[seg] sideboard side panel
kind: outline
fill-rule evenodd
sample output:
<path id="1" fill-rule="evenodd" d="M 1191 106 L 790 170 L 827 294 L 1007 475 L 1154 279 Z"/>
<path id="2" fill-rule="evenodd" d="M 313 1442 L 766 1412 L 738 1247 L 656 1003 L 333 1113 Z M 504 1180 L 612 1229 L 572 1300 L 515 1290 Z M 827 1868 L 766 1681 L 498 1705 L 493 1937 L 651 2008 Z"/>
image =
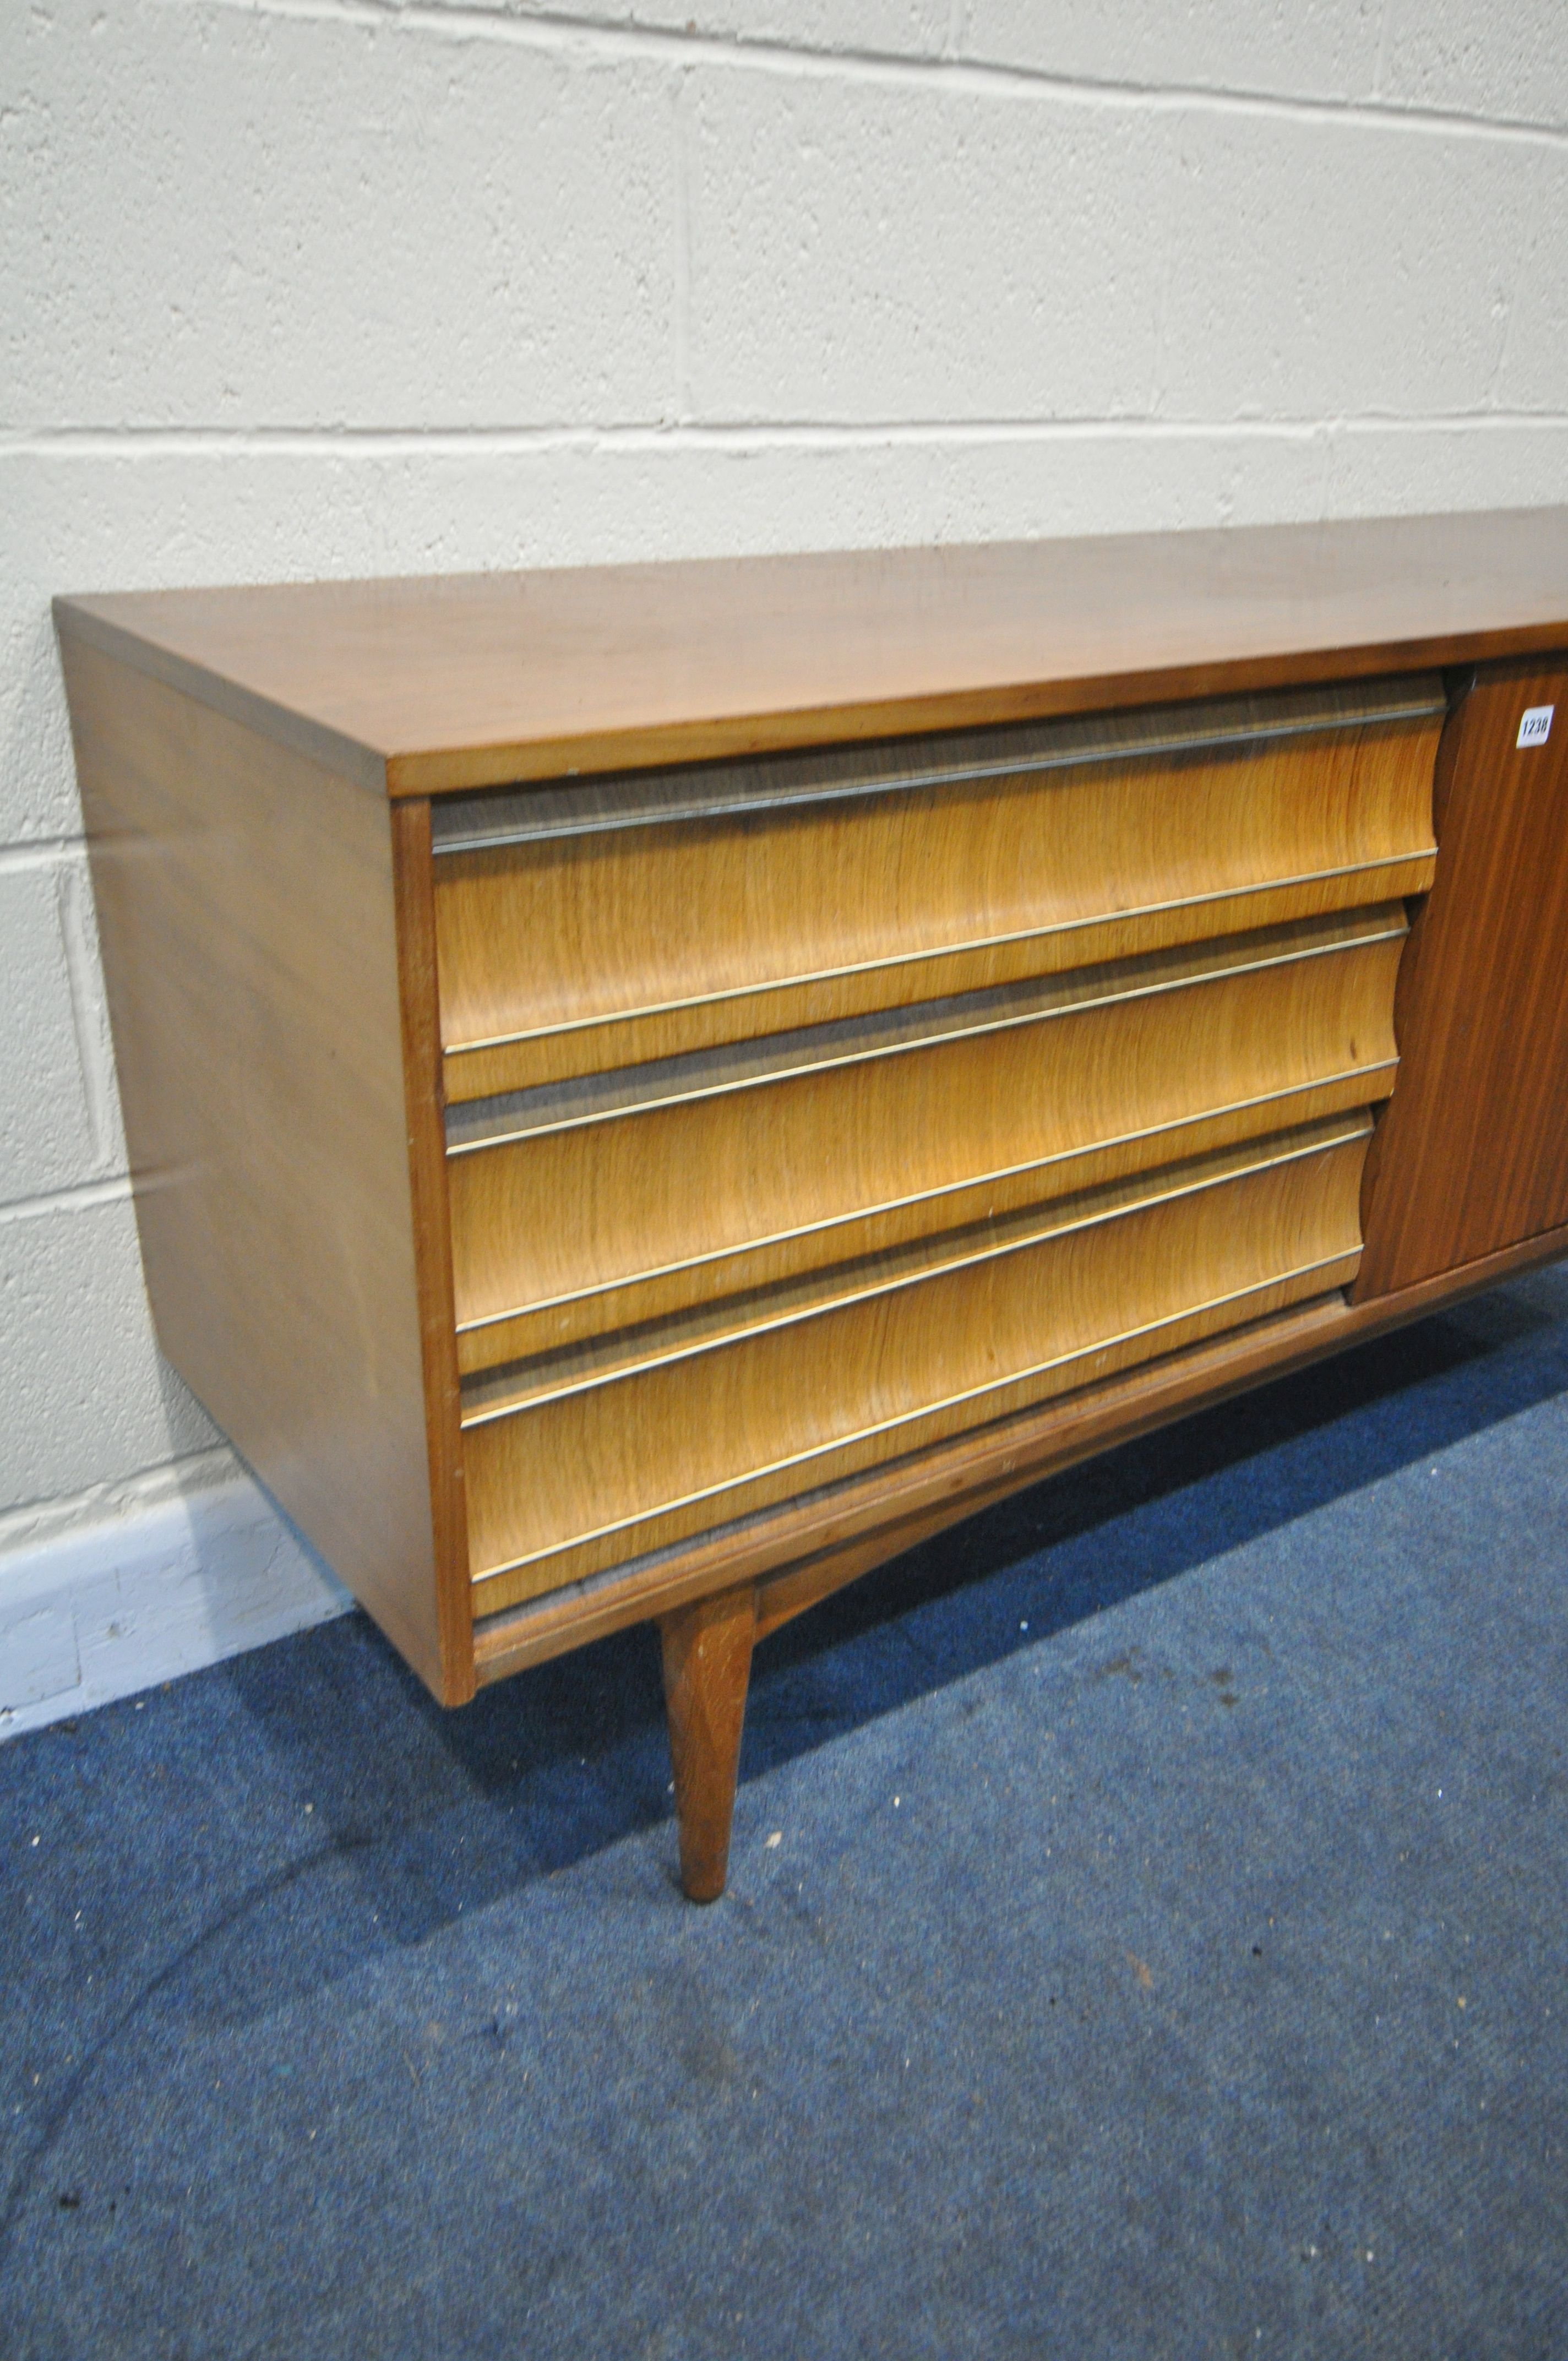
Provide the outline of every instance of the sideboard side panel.
<path id="1" fill-rule="evenodd" d="M 144 1266 L 161 1348 L 257 1474 L 437 1694 L 447 1695 L 440 1646 L 401 1042 L 390 818 L 386 801 L 66 633 L 62 647 Z"/>
<path id="2" fill-rule="evenodd" d="M 1370 1153 L 1364 1204 L 1365 1254 L 1354 1297 L 1360 1302 L 1474 1261 L 1568 1222 L 1568 663 L 1558 657 L 1486 671 L 1452 715 L 1440 755 L 1437 785 L 1438 858 L 1434 887 L 1411 936 L 1397 1004 L 1399 1075 Z M 1556 708 L 1546 743 L 1521 747 L 1516 742 L 1526 710 L 1551 705 Z"/>

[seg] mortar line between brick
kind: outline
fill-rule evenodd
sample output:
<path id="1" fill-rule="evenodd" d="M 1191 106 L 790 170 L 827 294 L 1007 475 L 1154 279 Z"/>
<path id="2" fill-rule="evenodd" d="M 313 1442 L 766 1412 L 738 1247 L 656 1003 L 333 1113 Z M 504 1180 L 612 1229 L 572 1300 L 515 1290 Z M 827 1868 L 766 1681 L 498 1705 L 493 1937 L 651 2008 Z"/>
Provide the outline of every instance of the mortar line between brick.
<path id="1" fill-rule="evenodd" d="M 22 840 L 7 844 L 0 844 L 0 876 L 79 866 L 86 852 L 85 840 L 78 837 Z"/>
<path id="2" fill-rule="evenodd" d="M 609 25 L 554 11 L 521 17 L 481 6 L 383 5 L 381 0 L 205 0 L 206 6 L 257 16 L 302 19 L 423 34 L 452 41 L 481 40 L 557 53 L 568 45 L 584 57 L 666 59 L 675 49 L 693 62 L 770 74 L 877 82 L 911 82 L 1014 98 L 1052 95 L 1069 104 L 1171 112 L 1198 108 L 1317 123 L 1339 120 L 1431 135 L 1554 145 L 1568 145 L 1568 127 L 1520 118 L 1497 118 L 1413 103 L 1400 104 L 1370 93 L 1361 97 L 1288 95 L 1222 85 L 1155 84 L 1048 72 L 1025 65 L 931 51 L 903 53 L 855 49 L 827 49 L 651 26 Z"/>
<path id="3" fill-rule="evenodd" d="M 1135 414 L 1117 417 L 1059 420 L 739 421 L 623 425 L 268 427 L 115 427 L 0 431 L 0 463 L 16 458 L 231 456 L 236 451 L 255 456 L 459 455 L 483 450 L 515 453 L 563 451 L 648 453 L 742 448 L 873 448 L 894 445 L 954 446 L 1088 441 L 1190 441 L 1212 443 L 1307 440 L 1321 427 L 1321 418 L 1240 419 L 1222 423 Z M 1568 411 L 1480 409 L 1407 416 L 1369 412 L 1335 421 L 1346 434 L 1370 435 L 1559 430 L 1568 423 Z"/>
<path id="4" fill-rule="evenodd" d="M 685 104 L 686 77 L 684 71 L 674 76 L 672 99 L 672 133 L 674 143 L 674 310 L 676 420 L 683 429 L 690 424 L 692 414 L 691 349 L 691 269 L 692 248 L 690 192 L 689 131 Z"/>
<path id="5" fill-rule="evenodd" d="M 84 1211 L 130 1199 L 133 1186 L 127 1174 L 73 1185 L 59 1191 L 26 1197 L 0 1204 L 0 1228 L 60 1212 Z"/>

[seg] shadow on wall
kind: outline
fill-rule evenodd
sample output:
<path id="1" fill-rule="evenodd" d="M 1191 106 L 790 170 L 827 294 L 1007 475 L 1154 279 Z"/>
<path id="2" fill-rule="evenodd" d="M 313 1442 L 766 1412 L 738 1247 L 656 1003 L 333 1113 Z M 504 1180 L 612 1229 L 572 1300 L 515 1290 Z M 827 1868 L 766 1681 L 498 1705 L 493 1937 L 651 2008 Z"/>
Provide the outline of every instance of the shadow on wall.
<path id="1" fill-rule="evenodd" d="M 1185 1421 L 1051 1479 L 912 1552 L 787 1627 L 758 1651 L 748 1720 L 742 1781 L 1297 1520 L 1568 1389 L 1568 1274 L 1548 1272 Z M 500 1685 L 455 1714 L 439 1708 L 363 1618 L 357 1616 L 217 1667 L 269 1751 L 310 1797 L 346 1883 L 342 1940 L 355 1959 L 364 1954 L 369 1893 L 383 1942 L 417 1943 L 464 1910 L 477 1909 L 671 1815 L 657 1644 L 647 1627 L 624 1632 Z M 311 1984 L 332 1973 L 332 1916 L 317 1885 L 297 1971 Z M 231 1982 L 222 2010 L 245 2004 Z"/>

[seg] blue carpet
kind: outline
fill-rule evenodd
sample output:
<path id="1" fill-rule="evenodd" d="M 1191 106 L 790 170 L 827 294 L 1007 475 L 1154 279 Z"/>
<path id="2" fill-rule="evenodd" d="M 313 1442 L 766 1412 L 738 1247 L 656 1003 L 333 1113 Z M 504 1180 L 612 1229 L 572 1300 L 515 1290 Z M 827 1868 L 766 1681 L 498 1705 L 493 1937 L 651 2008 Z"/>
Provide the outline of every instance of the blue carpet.
<path id="1" fill-rule="evenodd" d="M 0 2349 L 6 2356 L 1563 2356 L 1568 2340 L 1568 1276 L 1550 1272 L 1135 1445 L 1006 1504 L 803 1619 L 758 1654 L 728 1899 L 704 1913 L 678 1899 L 655 1650 L 647 1631 L 624 1634 L 444 1716 L 356 1618 L 0 1749 Z"/>

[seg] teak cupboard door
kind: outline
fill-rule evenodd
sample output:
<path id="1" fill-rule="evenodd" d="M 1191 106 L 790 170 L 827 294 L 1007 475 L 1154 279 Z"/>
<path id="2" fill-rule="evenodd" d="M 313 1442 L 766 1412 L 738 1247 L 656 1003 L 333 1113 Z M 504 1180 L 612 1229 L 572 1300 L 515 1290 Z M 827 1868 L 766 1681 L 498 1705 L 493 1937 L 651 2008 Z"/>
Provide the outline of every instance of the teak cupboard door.
<path id="1" fill-rule="evenodd" d="M 1434 888 L 1410 938 L 1395 1010 L 1401 1061 L 1396 1088 L 1367 1161 L 1365 1250 L 1354 1297 L 1363 1301 L 1445 1271 L 1568 1222 L 1568 661 L 1560 658 L 1483 673 L 1451 718 L 1440 753 L 1436 785 L 1438 854 Z M 1544 742 L 1538 719 L 1520 745 L 1525 716 L 1554 708 Z"/>

